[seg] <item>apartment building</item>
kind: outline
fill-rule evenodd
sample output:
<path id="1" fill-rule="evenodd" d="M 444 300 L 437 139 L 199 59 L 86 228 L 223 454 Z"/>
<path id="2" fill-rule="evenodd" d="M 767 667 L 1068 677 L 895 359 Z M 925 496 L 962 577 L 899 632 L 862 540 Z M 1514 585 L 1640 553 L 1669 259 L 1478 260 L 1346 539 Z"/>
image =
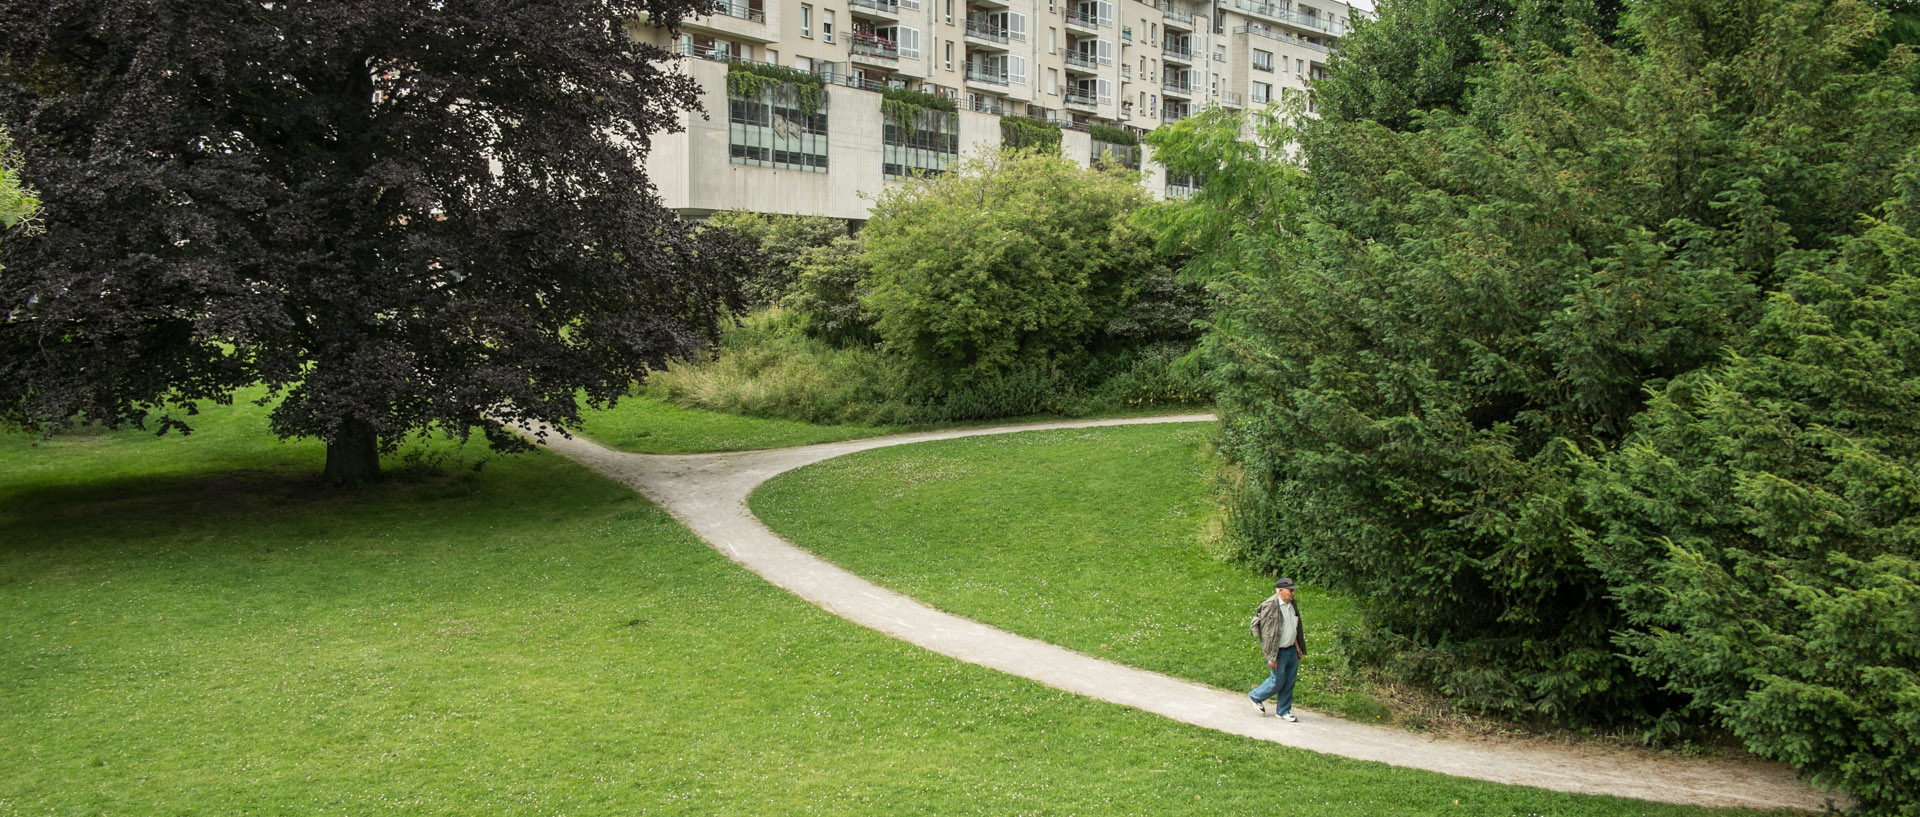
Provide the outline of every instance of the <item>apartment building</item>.
<path id="1" fill-rule="evenodd" d="M 682 132 L 657 135 L 647 168 L 667 205 L 691 217 L 731 209 L 865 219 L 873 200 L 889 185 L 914 172 L 941 172 L 961 155 L 1002 143 L 1004 118 L 1024 117 L 1061 127 L 1063 154 L 1086 165 L 1108 154 L 1144 170 L 1143 184 L 1158 197 L 1186 195 L 1194 180 L 1168 176 L 1144 147 L 1130 148 L 1126 140 L 1211 106 L 1242 108 L 1278 100 L 1324 74 L 1327 55 L 1347 29 L 1350 7 L 1335 0 L 817 0 L 725 0 L 720 13 L 689 19 L 677 33 L 636 22 L 633 34 L 681 55 L 680 68 L 699 82 L 706 115 L 682 114 Z M 821 89 L 797 95 L 789 83 L 747 83 L 730 90 L 729 62 L 789 68 L 821 79 Z M 911 120 L 888 114 L 882 98 L 890 88 L 952 99 L 954 113 L 918 108 Z"/>

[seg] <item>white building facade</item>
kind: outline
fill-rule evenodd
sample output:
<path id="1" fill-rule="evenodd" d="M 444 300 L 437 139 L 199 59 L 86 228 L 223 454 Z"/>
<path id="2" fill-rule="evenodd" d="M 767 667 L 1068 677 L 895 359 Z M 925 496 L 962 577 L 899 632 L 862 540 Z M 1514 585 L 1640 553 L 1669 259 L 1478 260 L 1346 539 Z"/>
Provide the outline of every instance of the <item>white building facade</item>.
<path id="1" fill-rule="evenodd" d="M 1206 2 L 1115 0 L 726 0 L 721 13 L 687 20 L 678 35 L 641 23 L 633 34 L 682 55 L 680 68 L 700 84 L 706 116 L 682 114 L 682 132 L 656 135 L 647 169 L 667 205 L 692 218 L 727 209 L 862 219 L 885 186 L 915 171 L 939 172 L 959 156 L 1002 144 L 1004 117 L 1026 117 L 1060 126 L 1062 153 L 1086 165 L 1102 150 L 1132 159 L 1144 173 L 1143 184 L 1157 196 L 1182 196 L 1192 180 L 1168 177 L 1143 148 L 1133 151 L 1094 137 L 1136 136 L 1212 106 L 1243 108 L 1279 99 L 1324 74 L 1327 55 L 1347 30 L 1350 8 L 1333 0 L 1213 0 Z M 821 78 L 824 87 L 803 97 L 758 85 L 744 93 L 729 91 L 729 62 L 781 66 Z M 887 113 L 882 96 L 891 88 L 952 99 L 956 113 L 922 110 L 914 120 Z"/>

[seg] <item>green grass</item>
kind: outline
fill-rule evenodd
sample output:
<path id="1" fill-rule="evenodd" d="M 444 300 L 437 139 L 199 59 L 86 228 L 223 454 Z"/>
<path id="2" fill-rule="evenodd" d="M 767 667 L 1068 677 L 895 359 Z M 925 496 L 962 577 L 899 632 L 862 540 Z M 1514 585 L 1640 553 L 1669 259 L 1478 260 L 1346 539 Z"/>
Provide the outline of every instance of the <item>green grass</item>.
<path id="1" fill-rule="evenodd" d="M 1100 657 L 1227 689 L 1250 689 L 1265 677 L 1265 664 L 1247 627 L 1253 608 L 1272 591 L 1273 578 L 1212 556 L 1202 544 L 1213 500 L 1206 474 L 1210 424 L 1173 424 L 1022 433 L 880 449 L 841 457 L 774 478 L 751 497 L 753 512 L 783 536 L 862 576 L 948 611 Z M 1360 625 L 1350 598 L 1308 587 L 1297 598 L 1309 629 L 1296 700 L 1301 706 L 1377 721 L 1391 714 L 1353 689 L 1331 649 L 1342 632 Z"/>
<path id="2" fill-rule="evenodd" d="M 671 454 L 749 450 L 806 445 L 896 434 L 910 429 L 851 425 L 817 425 L 789 420 L 758 418 L 678 406 L 642 393 L 621 399 L 615 408 L 587 413 L 580 433 L 615 449 L 644 453 Z"/>
<path id="3" fill-rule="evenodd" d="M 831 617 L 731 565 L 633 493 L 546 453 L 490 460 L 480 472 L 411 470 L 371 491 L 341 494 L 314 487 L 318 447 L 274 444 L 255 409 L 210 411 L 189 441 L 111 432 L 41 443 L 0 436 L 0 814 L 575 814 L 1247 814 L 1291 809 L 1338 815 L 1687 815 L 1727 813 L 1500 786 L 1328 757 L 1214 733 L 1055 691 L 903 645 Z"/>
<path id="4" fill-rule="evenodd" d="M 585 421 L 579 433 L 609 447 L 637 453 L 680 454 L 769 449 L 879 437 L 935 429 L 999 425 L 1067 419 L 1057 415 L 1041 415 L 981 421 L 910 425 L 816 425 L 790 420 L 754 417 L 677 405 L 644 393 L 622 398 L 615 408 L 584 413 Z M 1118 408 L 1096 415 L 1102 417 L 1156 416 L 1169 413 L 1163 406 L 1138 408 Z"/>

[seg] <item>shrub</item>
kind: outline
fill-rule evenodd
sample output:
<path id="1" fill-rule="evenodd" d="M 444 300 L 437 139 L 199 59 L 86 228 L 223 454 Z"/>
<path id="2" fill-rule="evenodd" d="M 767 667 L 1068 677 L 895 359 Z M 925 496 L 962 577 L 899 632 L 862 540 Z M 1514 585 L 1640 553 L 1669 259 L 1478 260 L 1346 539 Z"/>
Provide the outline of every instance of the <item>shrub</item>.
<path id="1" fill-rule="evenodd" d="M 1032 153 L 993 154 L 965 160 L 954 171 L 933 179 L 916 180 L 888 191 L 877 203 L 865 231 L 870 292 L 864 300 L 889 351 L 902 357 L 915 376 L 943 389 L 987 380 L 1013 370 L 1046 371 L 1083 353 L 1121 305 L 1131 279 L 1143 273 L 1144 242 L 1123 220 L 1148 200 L 1131 173 L 1087 171 L 1061 156 Z"/>
<path id="2" fill-rule="evenodd" d="M 784 307 L 795 315 L 802 330 L 837 347 L 873 346 L 878 340 L 872 315 L 860 303 L 868 291 L 865 281 L 868 274 L 863 243 L 860 239 L 842 236 L 825 245 L 809 249 L 801 255 L 796 266 L 799 275 L 790 295 L 782 302 Z"/>
<path id="3" fill-rule="evenodd" d="M 847 234 L 847 224 L 844 220 L 825 217 L 760 213 L 744 211 L 720 211 L 708 217 L 703 228 L 726 230 L 758 250 L 758 256 L 746 259 L 747 268 L 741 271 L 743 296 L 749 308 L 776 304 L 793 290 L 799 271 L 800 258 L 809 250 L 825 246 Z"/>
<path id="4" fill-rule="evenodd" d="M 1909 216 L 1879 224 L 1832 256 L 1809 254 L 1764 309 L 1753 348 L 1674 382 L 1655 393 L 1633 436 L 1586 481 L 1591 507 L 1605 522 L 1587 553 L 1602 569 L 1634 626 L 1619 639 L 1641 669 L 1738 734 L 1757 754 L 1792 763 L 1820 784 L 1847 788 L 1868 814 L 1920 814 L 1920 332 L 1920 240 L 1898 221 L 1920 225 L 1920 198 L 1910 191 L 1888 211 Z"/>

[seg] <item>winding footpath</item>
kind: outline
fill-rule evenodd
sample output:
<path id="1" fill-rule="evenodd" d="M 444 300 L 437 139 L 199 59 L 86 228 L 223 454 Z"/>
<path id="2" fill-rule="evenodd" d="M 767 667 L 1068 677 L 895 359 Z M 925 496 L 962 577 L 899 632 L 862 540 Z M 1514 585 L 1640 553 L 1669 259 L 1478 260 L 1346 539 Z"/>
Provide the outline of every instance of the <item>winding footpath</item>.
<path id="1" fill-rule="evenodd" d="M 1290 724 L 1255 712 L 1244 692 L 1221 690 L 1098 659 L 939 611 L 856 576 L 781 539 L 751 514 L 746 499 L 758 485 L 783 472 L 845 454 L 880 447 L 987 434 L 1152 423 L 1211 421 L 1213 415 L 1195 415 L 1049 423 L 940 431 L 773 450 L 697 455 L 643 455 L 613 451 L 582 438 L 547 437 L 548 446 L 641 492 L 729 558 L 771 582 L 847 620 L 956 659 L 992 668 L 1069 692 L 1157 714 L 1199 727 L 1317 752 L 1514 785 L 1684 804 L 1820 810 L 1831 796 L 1797 782 L 1786 767 L 1757 761 L 1711 761 L 1605 747 L 1446 740 L 1299 710 L 1300 722 Z"/>

